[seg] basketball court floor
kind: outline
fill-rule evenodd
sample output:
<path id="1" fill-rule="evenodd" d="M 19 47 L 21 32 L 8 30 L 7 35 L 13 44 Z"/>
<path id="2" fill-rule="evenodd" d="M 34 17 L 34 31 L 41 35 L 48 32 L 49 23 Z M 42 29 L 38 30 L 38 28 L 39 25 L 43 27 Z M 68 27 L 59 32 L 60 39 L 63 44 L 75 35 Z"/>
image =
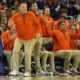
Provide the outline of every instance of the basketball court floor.
<path id="1" fill-rule="evenodd" d="M 5 77 L 1 76 L 0 79 L 1 80 L 80 80 L 80 76 L 47 76 L 35 77 L 18 77 L 6 76 Z"/>

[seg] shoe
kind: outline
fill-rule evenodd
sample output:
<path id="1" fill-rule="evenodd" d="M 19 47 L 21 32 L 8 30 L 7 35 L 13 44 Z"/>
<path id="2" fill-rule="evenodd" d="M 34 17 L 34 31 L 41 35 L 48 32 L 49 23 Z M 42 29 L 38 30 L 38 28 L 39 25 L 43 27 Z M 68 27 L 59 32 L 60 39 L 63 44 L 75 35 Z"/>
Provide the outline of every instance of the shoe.
<path id="1" fill-rule="evenodd" d="M 45 74 L 45 71 L 41 70 L 39 70 L 35 72 L 37 73 L 35 74 Z"/>
<path id="2" fill-rule="evenodd" d="M 10 72 L 9 75 L 14 76 L 18 75 L 19 73 L 19 71 L 14 70 Z"/>
<path id="3" fill-rule="evenodd" d="M 31 77 L 31 73 L 30 72 L 26 72 L 22 75 L 25 77 Z"/>
<path id="4" fill-rule="evenodd" d="M 70 71 L 74 74 L 80 75 L 80 72 L 72 70 Z"/>
<path id="5" fill-rule="evenodd" d="M 69 76 L 69 74 L 67 73 L 60 73 L 59 76 Z"/>
<path id="6" fill-rule="evenodd" d="M 71 71 L 67 70 L 63 70 L 62 74 L 63 73 L 65 73 L 71 75 L 73 73 Z"/>

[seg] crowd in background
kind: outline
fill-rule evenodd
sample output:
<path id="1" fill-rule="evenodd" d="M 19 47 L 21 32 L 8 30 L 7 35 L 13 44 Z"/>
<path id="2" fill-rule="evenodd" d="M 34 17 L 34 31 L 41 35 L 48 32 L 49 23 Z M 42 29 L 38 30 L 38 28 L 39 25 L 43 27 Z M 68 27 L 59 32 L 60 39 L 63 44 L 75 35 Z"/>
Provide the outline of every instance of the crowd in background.
<path id="1" fill-rule="evenodd" d="M 60 10 L 63 9 L 63 8 L 68 10 L 68 16 L 70 16 L 70 18 L 75 19 L 77 15 L 80 10 L 80 0 L 0 0 L 0 25 L 7 28 L 5 29 L 9 29 L 8 28 L 7 24 L 10 17 L 15 13 L 19 11 L 18 9 L 20 1 L 21 2 L 22 1 L 26 1 L 26 2 L 28 6 L 28 10 L 30 11 L 30 3 L 34 1 L 38 1 L 37 2 L 39 9 L 43 10 L 45 6 L 49 6 L 49 7 L 51 11 L 51 17 L 55 20 L 57 20 L 60 14 Z"/>

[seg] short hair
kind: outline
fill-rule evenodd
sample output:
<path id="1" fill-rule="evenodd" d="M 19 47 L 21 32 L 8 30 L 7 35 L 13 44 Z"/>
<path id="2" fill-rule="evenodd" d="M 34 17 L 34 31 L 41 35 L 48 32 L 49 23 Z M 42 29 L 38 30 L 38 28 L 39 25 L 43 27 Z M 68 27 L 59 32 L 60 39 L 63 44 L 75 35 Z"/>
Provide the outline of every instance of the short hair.
<path id="1" fill-rule="evenodd" d="M 50 9 L 49 6 L 45 6 L 43 10 L 43 13 L 47 7 L 48 8 Z"/>
<path id="2" fill-rule="evenodd" d="M 62 18 L 66 19 L 65 16 L 61 16 L 61 14 L 58 19 Z"/>
<path id="3" fill-rule="evenodd" d="M 58 25 L 60 26 L 62 23 L 65 23 L 65 21 L 60 21 Z"/>
<path id="4" fill-rule="evenodd" d="M 65 13 L 66 13 L 67 15 L 68 11 L 67 9 L 61 9 L 60 12 L 60 14 Z"/>
<path id="5" fill-rule="evenodd" d="M 24 1 L 22 2 L 21 3 L 20 1 L 19 6 L 22 4 L 26 4 L 26 5 L 28 4 Z"/>
<path id="6" fill-rule="evenodd" d="M 36 1 L 32 1 L 30 4 L 30 8 L 33 4 L 37 3 L 36 4 L 38 3 Z"/>

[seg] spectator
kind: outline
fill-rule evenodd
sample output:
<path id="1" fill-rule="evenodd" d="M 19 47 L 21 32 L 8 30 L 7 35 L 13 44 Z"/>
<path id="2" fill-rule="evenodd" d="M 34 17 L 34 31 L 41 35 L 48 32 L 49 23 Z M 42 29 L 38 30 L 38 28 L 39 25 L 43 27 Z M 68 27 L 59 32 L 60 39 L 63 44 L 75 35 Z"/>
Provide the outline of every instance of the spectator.
<path id="1" fill-rule="evenodd" d="M 75 2 L 73 1 L 72 0 L 69 4 L 68 11 L 68 15 L 70 16 L 74 16 L 74 17 L 78 14 L 78 10 L 74 7 Z"/>
<path id="2" fill-rule="evenodd" d="M 80 0 L 76 0 L 76 4 L 74 6 L 79 12 L 80 10 Z"/>
<path id="3" fill-rule="evenodd" d="M 60 10 L 66 8 L 63 4 L 62 6 L 62 1 L 61 0 L 57 0 L 56 4 L 53 6 L 52 17 L 56 20 L 57 20 L 60 14 L 60 12 L 59 14 Z"/>
<path id="4" fill-rule="evenodd" d="M 1 22 L 2 18 L 7 16 L 6 11 L 7 10 L 1 10 L 1 15 L 0 20 L 0 24 L 1 26 Z"/>
<path id="5" fill-rule="evenodd" d="M 69 0 L 62 0 L 62 5 L 65 5 L 66 8 L 69 3 Z"/>
<path id="6" fill-rule="evenodd" d="M 67 16 L 68 10 L 66 9 L 61 9 L 60 11 L 60 15 L 65 17 L 66 19 L 68 15 Z"/>
<path id="7" fill-rule="evenodd" d="M 17 13 L 19 10 L 19 2 L 20 1 L 16 0 L 14 1 L 14 5 L 10 8 L 13 10 L 14 9 Z"/>
<path id="8" fill-rule="evenodd" d="M 80 13 L 78 13 L 77 18 L 75 22 L 72 24 L 76 25 L 77 29 L 77 32 L 80 33 Z"/>
<path id="9" fill-rule="evenodd" d="M 11 71 L 13 67 L 12 62 L 13 58 L 12 60 L 13 52 L 12 53 L 14 45 L 14 44 L 16 37 L 16 32 L 15 28 L 12 27 L 11 29 L 2 33 L 2 37 L 4 46 L 3 49 L 4 49 L 3 52 L 4 56 L 6 56 L 8 62 L 9 68 L 10 72 Z M 20 65 L 23 59 L 24 55 L 23 51 L 20 51 L 21 54 L 19 56 L 19 65 Z"/>
<path id="10" fill-rule="evenodd" d="M 77 41 L 76 39 L 70 39 L 70 46 L 72 50 L 78 50 Z M 77 29 L 76 25 L 73 24 L 71 27 L 71 33 L 77 34 L 75 33 L 77 33 Z M 78 66 L 78 71 L 80 71 L 80 62 Z"/>
<path id="11" fill-rule="evenodd" d="M 77 31 L 77 33 L 80 33 L 80 13 L 78 13 L 77 18 L 75 22 L 72 24 L 76 25 Z M 80 48 L 80 40 L 78 40 L 78 44 L 77 42 L 78 45 L 79 50 Z"/>
<path id="12" fill-rule="evenodd" d="M 7 17 L 3 17 L 1 20 L 1 26 L 2 26 L 4 31 L 9 30 Z"/>
<path id="13" fill-rule="evenodd" d="M 70 46 L 72 50 L 78 50 L 77 41 L 77 39 L 70 39 Z M 71 25 L 70 32 L 74 34 L 77 34 L 77 29 L 76 25 Z"/>
<path id="14" fill-rule="evenodd" d="M 42 1 L 44 0 L 40 1 L 37 1 L 38 7 L 40 9 L 44 9 L 45 6 L 44 1 L 46 0 Z"/>
<path id="15" fill-rule="evenodd" d="M 8 3 L 7 0 L 2 0 L 2 3 L 3 9 L 7 7 L 8 7 Z"/>
<path id="16" fill-rule="evenodd" d="M 66 9 L 61 9 L 60 11 L 60 15 L 65 17 L 66 21 L 67 20 L 72 24 L 74 22 L 75 18 L 72 16 L 68 16 L 68 10 Z"/>

